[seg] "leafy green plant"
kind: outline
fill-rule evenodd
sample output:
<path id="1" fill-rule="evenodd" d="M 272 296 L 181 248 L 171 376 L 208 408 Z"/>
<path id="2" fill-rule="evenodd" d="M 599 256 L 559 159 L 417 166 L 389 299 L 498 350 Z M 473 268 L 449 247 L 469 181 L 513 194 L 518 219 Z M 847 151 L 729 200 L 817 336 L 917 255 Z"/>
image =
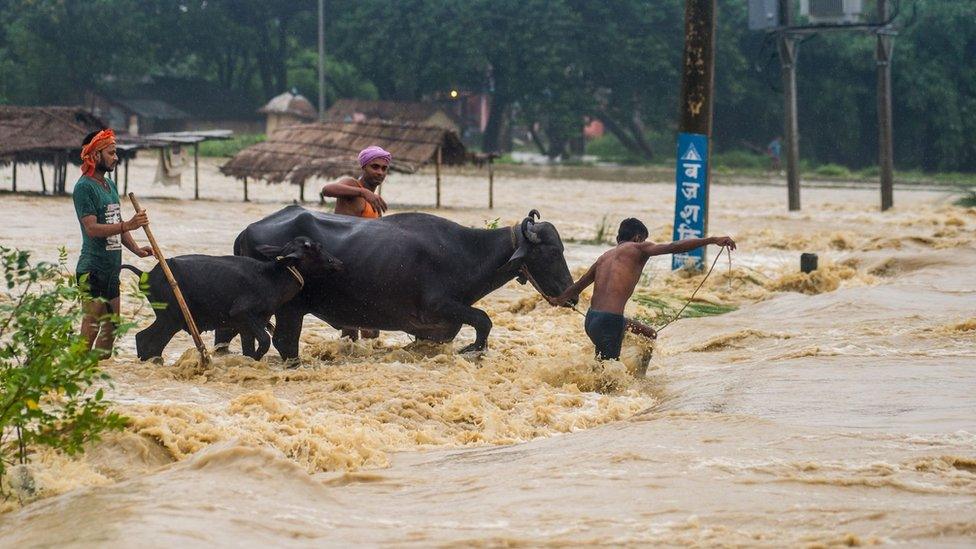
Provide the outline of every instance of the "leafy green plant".
<path id="1" fill-rule="evenodd" d="M 832 177 L 851 177 L 851 172 L 847 167 L 836 164 L 825 164 L 818 167 L 814 170 L 814 173 L 821 176 Z"/>
<path id="2" fill-rule="evenodd" d="M 265 141 L 267 137 L 263 134 L 241 134 L 227 140 L 214 140 L 202 142 L 199 147 L 199 152 L 200 156 L 209 157 L 232 157 L 245 148 Z"/>
<path id="3" fill-rule="evenodd" d="M 636 165 L 649 163 L 651 160 L 630 150 L 621 143 L 617 137 L 609 133 L 603 136 L 593 139 L 587 142 L 586 147 L 586 154 L 598 157 L 601 161 L 625 164 Z"/>
<path id="4" fill-rule="evenodd" d="M 748 169 L 761 170 L 770 168 L 770 159 L 766 156 L 751 151 L 738 149 L 725 152 L 712 154 L 711 161 L 713 168 L 718 169 Z"/>
<path id="5" fill-rule="evenodd" d="M 97 439 L 103 431 L 121 429 L 127 420 L 109 409 L 102 386 L 110 382 L 108 375 L 99 368 L 98 361 L 105 356 L 103 351 L 90 349 L 86 340 L 76 329 L 83 314 L 83 301 L 87 294 L 66 268 L 67 252 L 62 247 L 58 263 L 30 263 L 30 252 L 0 247 L 5 289 L 0 295 L 0 481 L 10 464 L 25 464 L 31 449 L 38 446 L 52 447 L 71 455 L 83 450 L 86 443 Z M 132 326 L 121 322 L 116 331 L 119 336 Z"/>
<path id="6" fill-rule="evenodd" d="M 485 225 L 485 229 L 497 229 L 499 226 L 500 220 L 499 216 L 495 218 L 490 220 L 486 220 L 484 221 Z"/>

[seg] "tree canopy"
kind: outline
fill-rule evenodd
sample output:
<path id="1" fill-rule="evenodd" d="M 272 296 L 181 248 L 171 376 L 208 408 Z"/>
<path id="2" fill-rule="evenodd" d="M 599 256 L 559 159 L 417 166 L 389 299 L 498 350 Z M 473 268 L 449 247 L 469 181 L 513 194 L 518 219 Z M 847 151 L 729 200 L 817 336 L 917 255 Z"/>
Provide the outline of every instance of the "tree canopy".
<path id="1" fill-rule="evenodd" d="M 342 97 L 423 100 L 456 89 L 491 94 L 492 110 L 482 144 L 486 150 L 498 150 L 507 127 L 513 123 L 529 129 L 533 142 L 550 157 L 565 154 L 580 134 L 583 119 L 598 119 L 626 147 L 645 159 L 667 158 L 673 145 L 683 39 L 683 0 L 617 0 L 609 3 L 584 0 L 327 0 L 326 5 L 327 101 Z M 88 89 L 108 89 L 123 93 L 155 76 L 202 80 L 247 99 L 256 106 L 292 86 L 310 97 L 317 97 L 317 2 L 310 0 L 94 0 L 82 3 L 59 0 L 0 0 L 0 102 L 23 104 L 77 104 Z M 976 170 L 976 85 L 976 1 L 901 0 L 893 64 L 895 156 L 898 167 L 937 170 Z M 846 32 L 814 35 L 801 45 L 798 64 L 799 108 L 802 155 L 808 159 L 860 167 L 877 161 L 876 85 L 873 35 Z M 746 0 L 719 1 L 714 136 L 718 149 L 760 149 L 782 130 L 782 97 L 775 41 L 765 34 L 748 30 Z"/>

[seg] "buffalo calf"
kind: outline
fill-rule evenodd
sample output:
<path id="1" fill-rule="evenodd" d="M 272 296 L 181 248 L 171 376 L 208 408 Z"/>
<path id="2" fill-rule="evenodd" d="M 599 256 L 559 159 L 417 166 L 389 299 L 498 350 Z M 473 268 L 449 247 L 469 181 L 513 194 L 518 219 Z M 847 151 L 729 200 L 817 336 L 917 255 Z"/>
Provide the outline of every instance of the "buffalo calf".
<path id="1" fill-rule="evenodd" d="M 319 279 L 329 273 L 342 269 L 342 263 L 324 250 L 320 244 L 300 235 L 283 247 L 261 246 L 258 251 L 275 261 L 265 261 L 239 256 L 184 255 L 167 260 L 196 324 L 201 331 L 232 327 L 241 334 L 244 355 L 259 360 L 267 351 L 271 342 L 266 327 L 272 314 L 301 291 L 306 279 Z M 158 264 L 148 274 L 148 297 L 151 303 L 165 303 L 165 308 L 153 308 L 157 318 L 151 325 L 136 335 L 137 354 L 142 361 L 161 356 L 165 347 L 179 330 L 189 331 L 173 292 Z M 122 266 L 141 276 L 144 272 L 129 265 Z M 259 344 L 254 348 L 255 338 Z"/>

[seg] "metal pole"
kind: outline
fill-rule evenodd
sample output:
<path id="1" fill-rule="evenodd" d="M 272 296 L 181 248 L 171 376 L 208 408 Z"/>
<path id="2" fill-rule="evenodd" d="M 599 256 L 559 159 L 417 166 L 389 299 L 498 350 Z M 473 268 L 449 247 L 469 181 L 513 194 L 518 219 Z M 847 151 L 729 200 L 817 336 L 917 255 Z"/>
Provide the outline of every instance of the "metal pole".
<path id="1" fill-rule="evenodd" d="M 439 145 L 436 152 L 435 174 L 436 178 L 436 208 L 440 209 L 441 205 L 441 169 L 442 155 L 441 148 Z"/>
<path id="2" fill-rule="evenodd" d="M 319 120 L 323 122 L 325 113 L 325 77 L 324 60 L 325 56 L 324 45 L 324 0 L 318 0 L 318 78 L 319 96 L 318 100 Z"/>
<path id="3" fill-rule="evenodd" d="M 877 100 L 879 135 L 879 162 L 881 197 L 881 210 L 885 211 L 893 206 L 893 138 L 892 115 L 891 62 L 895 32 L 886 27 L 877 30 L 876 62 L 877 66 Z M 887 21 L 889 17 L 889 0 L 878 0 L 877 7 L 877 14 L 880 21 Z"/>
<path id="4" fill-rule="evenodd" d="M 194 143 L 194 198 L 195 200 L 199 199 L 199 170 L 198 159 L 199 143 Z"/>
<path id="5" fill-rule="evenodd" d="M 799 144 L 796 83 L 796 63 L 799 43 L 797 37 L 790 34 L 788 30 L 784 30 L 779 33 L 779 52 L 784 93 L 784 135 L 786 150 L 786 163 L 788 194 L 788 208 L 791 212 L 800 210 Z M 793 3 L 789 0 L 780 0 L 783 27 L 788 29 L 793 23 Z"/>

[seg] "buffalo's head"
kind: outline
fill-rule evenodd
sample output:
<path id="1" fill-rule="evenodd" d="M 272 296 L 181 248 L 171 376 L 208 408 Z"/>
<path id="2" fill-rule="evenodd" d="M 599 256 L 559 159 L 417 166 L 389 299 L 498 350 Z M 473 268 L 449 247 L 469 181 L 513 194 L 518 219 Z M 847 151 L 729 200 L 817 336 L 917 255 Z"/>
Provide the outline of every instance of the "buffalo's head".
<path id="1" fill-rule="evenodd" d="M 551 223 L 536 221 L 540 216 L 539 211 L 532 209 L 516 230 L 515 228 L 517 242 L 515 251 L 504 268 L 509 271 L 519 271 L 524 267 L 546 295 L 554 297 L 559 295 L 573 283 L 564 255 L 564 247 L 557 230 Z M 518 281 L 525 284 L 525 275 L 519 272 Z M 576 303 L 575 299 L 571 302 Z"/>
<path id="2" fill-rule="evenodd" d="M 319 243 L 300 235 L 281 247 L 263 245 L 256 247 L 259 252 L 285 266 L 295 266 L 303 275 L 312 276 L 343 270 L 343 265 L 341 261 L 329 253 Z"/>

